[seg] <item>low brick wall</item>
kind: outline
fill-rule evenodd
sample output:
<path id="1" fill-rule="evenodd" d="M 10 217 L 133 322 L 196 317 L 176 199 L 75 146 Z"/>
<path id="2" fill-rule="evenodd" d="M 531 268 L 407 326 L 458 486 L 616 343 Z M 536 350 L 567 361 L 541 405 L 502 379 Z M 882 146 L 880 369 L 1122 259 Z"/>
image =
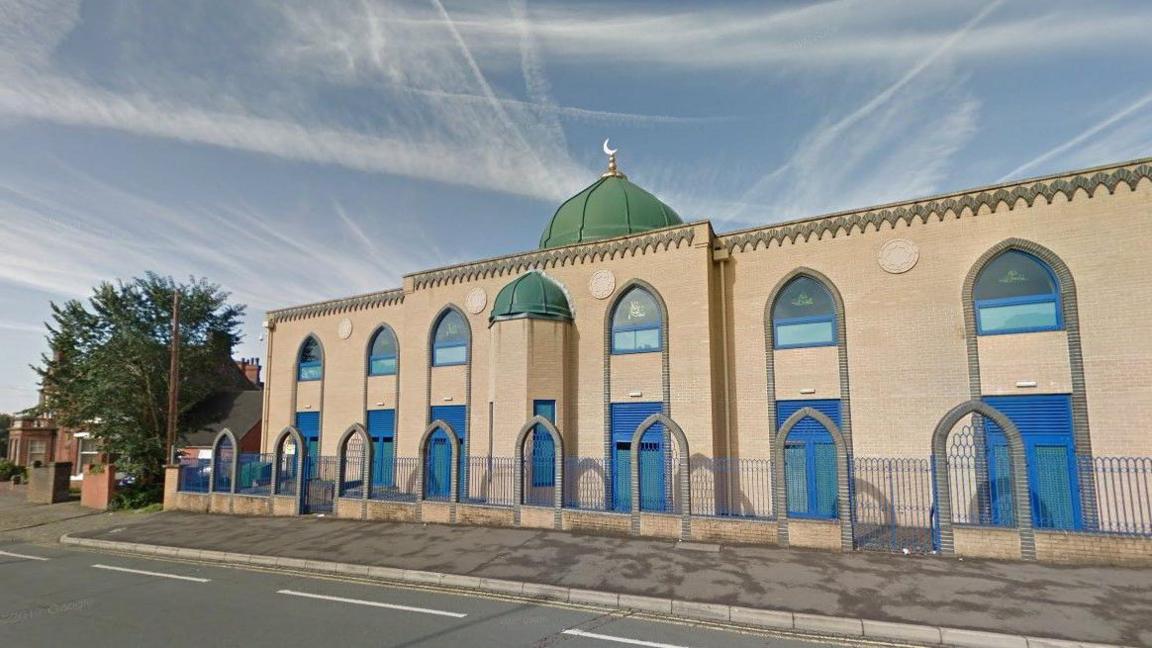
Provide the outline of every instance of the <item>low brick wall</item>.
<path id="1" fill-rule="evenodd" d="M 449 502 L 436 502 L 424 501 L 421 505 L 421 521 L 429 523 L 450 524 L 452 521 L 452 510 L 454 505 Z"/>
<path id="2" fill-rule="evenodd" d="M 520 526 L 527 528 L 554 529 L 555 525 L 555 511 L 551 508 L 523 506 L 520 512 Z"/>
<path id="3" fill-rule="evenodd" d="M 631 535 L 631 515 L 624 513 L 613 513 L 571 510 L 564 510 L 562 514 L 562 528 L 569 531 L 598 533 L 612 535 Z"/>
<path id="4" fill-rule="evenodd" d="M 756 544 L 778 544 L 778 526 L 774 520 L 757 520 L 705 517 L 693 517 L 691 529 L 693 539 L 699 541 L 725 543 Z"/>
<path id="5" fill-rule="evenodd" d="M 199 513 L 205 513 L 209 512 L 211 498 L 209 494 L 204 493 L 176 492 L 173 497 L 173 504 L 171 507 L 165 504 L 166 509 L 187 511 Z"/>
<path id="6" fill-rule="evenodd" d="M 811 520 L 790 518 L 787 523 L 788 541 L 790 546 L 838 551 L 842 550 L 841 524 L 839 520 Z"/>
<path id="7" fill-rule="evenodd" d="M 1152 565 L 1152 538 L 1105 534 L 1075 533 L 1047 530 L 1036 530 L 1035 535 L 1037 560 L 1045 562 L 1073 564 L 1124 565 Z"/>
<path id="8" fill-rule="evenodd" d="M 414 522 L 417 518 L 417 507 L 416 503 L 373 500 L 367 502 L 365 519 L 372 520 L 403 522 Z"/>
<path id="9" fill-rule="evenodd" d="M 299 514 L 299 503 L 296 496 L 270 496 L 272 516 L 295 516 Z"/>
<path id="10" fill-rule="evenodd" d="M 954 546 L 956 555 L 966 557 L 1017 560 L 1021 558 L 1019 531 L 1014 528 L 1000 528 L 957 526 L 953 528 L 954 536 Z"/>
<path id="11" fill-rule="evenodd" d="M 511 507 L 500 507 L 469 505 L 462 504 L 457 506 L 456 523 L 477 526 L 487 526 L 508 527 L 515 526 L 514 511 Z"/>
<path id="12" fill-rule="evenodd" d="M 232 495 L 228 493 L 211 493 L 210 498 L 210 505 L 209 512 L 214 513 L 222 513 L 226 514 L 232 512 Z"/>
<path id="13" fill-rule="evenodd" d="M 270 516 L 272 513 L 272 505 L 271 498 L 265 496 L 243 495 L 238 494 L 232 496 L 232 514 L 240 515 L 261 516 Z"/>
<path id="14" fill-rule="evenodd" d="M 334 505 L 334 512 L 336 517 L 352 519 L 364 519 L 365 506 L 363 498 L 336 498 Z"/>
<path id="15" fill-rule="evenodd" d="M 640 513 L 639 535 L 644 536 L 677 539 L 681 536 L 682 519 L 680 515 L 665 514 Z"/>

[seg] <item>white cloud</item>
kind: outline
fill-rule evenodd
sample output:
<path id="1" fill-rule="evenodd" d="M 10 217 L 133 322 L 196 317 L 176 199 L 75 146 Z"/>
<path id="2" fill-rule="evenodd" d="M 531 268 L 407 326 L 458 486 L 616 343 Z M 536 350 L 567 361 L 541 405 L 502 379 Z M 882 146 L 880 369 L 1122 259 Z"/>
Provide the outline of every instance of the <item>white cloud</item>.
<path id="1" fill-rule="evenodd" d="M 1152 91 L 1106 116 L 1078 134 L 1011 170 L 997 181 L 1003 182 L 1023 176 L 1025 172 L 1042 166 L 1054 160 L 1061 160 L 1062 166 L 1070 167 L 1087 166 L 1125 160 L 1148 155 L 1152 150 L 1152 117 L 1147 114 L 1152 106 Z M 1143 119 L 1137 119 L 1143 114 Z"/>

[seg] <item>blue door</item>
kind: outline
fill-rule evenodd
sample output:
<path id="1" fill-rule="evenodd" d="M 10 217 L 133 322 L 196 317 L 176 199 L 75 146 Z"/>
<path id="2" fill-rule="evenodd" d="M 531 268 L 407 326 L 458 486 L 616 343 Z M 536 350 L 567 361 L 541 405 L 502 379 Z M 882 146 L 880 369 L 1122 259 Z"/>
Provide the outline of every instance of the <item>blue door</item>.
<path id="1" fill-rule="evenodd" d="M 611 405 L 612 458 L 611 475 L 611 493 L 612 511 L 631 511 L 631 440 L 637 429 L 649 416 L 663 412 L 663 404 L 659 402 L 643 402 L 639 403 L 615 403 Z M 641 440 L 640 453 L 640 490 L 641 510 L 662 511 L 667 509 L 667 499 L 665 490 L 666 476 L 666 450 L 664 442 L 664 429 L 660 423 L 649 428 Z"/>
<path id="2" fill-rule="evenodd" d="M 369 410 L 367 414 L 368 432 L 372 442 L 373 449 L 372 486 L 385 488 L 394 486 L 394 445 L 395 423 L 395 410 Z"/>
<path id="3" fill-rule="evenodd" d="M 788 515 L 792 517 L 802 517 L 831 519 L 838 517 L 838 474 L 835 445 L 831 435 L 820 423 L 807 416 L 795 425 L 785 442 L 785 487 Z M 839 399 L 813 399 L 807 400 L 777 401 L 777 430 L 781 428 L 787 419 L 802 408 L 810 407 L 829 417 L 838 428 L 841 424 L 841 408 Z"/>
<path id="4" fill-rule="evenodd" d="M 460 444 L 458 466 L 459 497 L 464 500 L 467 496 L 468 474 L 466 445 L 467 433 L 467 406 L 461 405 L 451 405 L 449 406 L 433 406 L 430 413 L 432 420 L 441 420 L 450 425 L 457 436 Z M 439 434 L 444 447 L 438 460 L 442 463 L 437 465 L 438 474 L 443 474 L 443 484 L 447 485 L 450 479 L 451 451 L 446 435 L 441 432 L 436 432 L 433 437 L 433 442 Z M 429 451 L 429 461 L 434 455 L 430 446 Z"/>
<path id="5" fill-rule="evenodd" d="M 320 412 L 298 412 L 296 416 L 296 427 L 303 439 L 306 450 L 301 477 L 301 500 L 300 507 L 301 513 L 317 513 L 330 511 L 335 493 L 335 482 L 331 473 L 335 466 L 333 461 L 329 466 L 320 455 Z"/>
<path id="6" fill-rule="evenodd" d="M 1079 529 L 1082 525 L 1079 485 L 1075 453 L 1070 396 L 1066 394 L 1023 396 L 990 396 L 984 398 L 985 402 L 1003 413 L 1017 426 L 1024 443 L 1033 523 L 1036 528 Z M 1009 450 L 1005 434 L 993 421 L 986 419 L 986 425 L 993 522 L 1008 525 L 1014 524 L 1014 512 L 1011 507 Z"/>

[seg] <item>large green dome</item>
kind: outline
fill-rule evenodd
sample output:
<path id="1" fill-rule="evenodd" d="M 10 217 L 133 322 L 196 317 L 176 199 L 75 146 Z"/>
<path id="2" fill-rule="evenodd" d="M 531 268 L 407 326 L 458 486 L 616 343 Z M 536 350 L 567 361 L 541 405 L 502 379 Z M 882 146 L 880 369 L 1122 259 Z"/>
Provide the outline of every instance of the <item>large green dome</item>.
<path id="1" fill-rule="evenodd" d="M 562 287 L 538 271 L 531 271 L 520 276 L 502 288 L 496 297 L 490 315 L 490 323 L 495 321 L 518 318 L 528 318 L 562 320 L 572 320 L 572 313 L 568 299 Z"/>
<path id="2" fill-rule="evenodd" d="M 682 220 L 677 213 L 650 193 L 629 181 L 623 174 L 616 172 L 613 158 L 609 172 L 594 183 L 563 203 L 556 212 L 540 240 L 541 249 L 638 233 L 683 224 Z"/>

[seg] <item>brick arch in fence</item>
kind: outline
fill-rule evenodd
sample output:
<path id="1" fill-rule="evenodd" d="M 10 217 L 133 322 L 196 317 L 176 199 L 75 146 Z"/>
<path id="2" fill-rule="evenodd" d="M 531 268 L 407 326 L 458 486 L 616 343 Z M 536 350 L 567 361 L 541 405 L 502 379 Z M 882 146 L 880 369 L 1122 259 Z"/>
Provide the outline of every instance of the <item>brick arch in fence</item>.
<path id="1" fill-rule="evenodd" d="M 459 437 L 450 424 L 440 419 L 436 419 L 429 424 L 421 436 L 419 446 L 419 463 L 417 469 L 419 487 L 417 491 L 417 501 L 423 501 L 426 497 L 427 484 L 425 470 L 428 459 L 428 445 L 433 434 L 438 430 L 442 430 L 448 438 L 450 447 L 450 477 L 449 502 L 453 504 L 457 503 L 459 497 L 458 480 L 459 457 L 461 452 Z M 456 519 L 454 510 L 451 518 Z"/>
<path id="2" fill-rule="evenodd" d="M 367 431 L 361 423 L 352 423 L 342 434 L 338 443 L 339 468 L 338 473 L 339 482 L 338 487 L 338 494 L 343 497 L 343 484 L 347 479 L 346 470 L 348 445 L 354 438 L 359 438 L 364 448 L 361 460 L 361 478 L 363 485 L 362 499 L 366 499 L 368 495 L 368 486 L 371 478 L 370 474 L 373 448 Z"/>
<path id="3" fill-rule="evenodd" d="M 304 455 L 306 448 L 302 436 L 294 426 L 286 426 L 277 436 L 272 447 L 274 456 L 272 479 L 272 495 L 289 495 L 299 498 L 301 483 L 297 478 L 296 492 L 287 494 L 279 492 L 280 482 L 280 473 L 285 442 L 290 439 L 294 442 L 296 449 L 296 462 L 295 473 L 298 477 L 302 472 Z"/>
<path id="4" fill-rule="evenodd" d="M 854 546 L 854 532 L 851 512 L 849 462 L 848 451 L 844 436 L 832 420 L 824 414 L 811 407 L 804 407 L 792 414 L 781 427 L 773 452 L 773 482 L 774 506 L 778 521 L 778 537 L 781 545 L 788 546 L 788 510 L 786 498 L 785 457 L 785 448 L 788 437 L 797 424 L 806 418 L 813 419 L 828 431 L 835 444 L 837 460 L 837 510 L 841 532 L 841 546 L 844 551 L 851 551 Z"/>
<path id="5" fill-rule="evenodd" d="M 222 442 L 226 440 L 230 442 L 232 453 L 230 465 L 228 469 L 229 479 L 229 486 L 228 493 L 235 493 L 236 488 L 237 464 L 239 448 L 236 436 L 227 428 L 223 428 L 216 436 L 212 443 L 211 466 L 209 488 L 210 493 L 216 493 L 217 461 Z"/>
<path id="6" fill-rule="evenodd" d="M 640 424 L 633 435 L 630 448 L 630 460 L 632 468 L 630 473 L 632 533 L 640 533 L 640 465 L 639 461 L 640 443 L 645 433 L 654 425 L 661 424 L 676 444 L 679 452 L 678 470 L 680 471 L 679 490 L 677 494 L 681 503 L 681 539 L 691 539 L 691 496 L 689 464 L 690 451 L 686 436 L 679 424 L 662 412 L 651 415 Z"/>
<path id="7" fill-rule="evenodd" d="M 562 528 L 562 513 L 564 486 L 564 459 L 565 455 L 563 439 L 559 431 L 551 421 L 537 414 L 527 421 L 517 435 L 514 452 L 515 474 L 515 480 L 513 488 L 516 523 L 520 523 L 520 511 L 524 501 L 523 488 L 525 475 L 524 466 L 524 446 L 531 433 L 539 426 L 546 430 L 552 440 L 554 449 L 554 479 L 553 506 L 556 518 L 555 523 L 556 528 Z"/>
<path id="8" fill-rule="evenodd" d="M 1019 534 L 1021 559 L 1034 561 L 1036 556 L 1034 531 L 1031 524 L 1032 516 L 1024 443 L 1017 427 L 1006 415 L 980 400 L 973 399 L 958 405 L 945 414 L 938 423 L 932 436 L 932 454 L 936 467 L 935 485 L 941 554 L 955 555 L 950 473 L 947 454 L 947 440 L 954 427 L 966 416 L 977 414 L 987 417 L 999 426 L 1008 442 L 1012 461 L 1013 486 L 1012 490 L 1015 524 Z"/>

